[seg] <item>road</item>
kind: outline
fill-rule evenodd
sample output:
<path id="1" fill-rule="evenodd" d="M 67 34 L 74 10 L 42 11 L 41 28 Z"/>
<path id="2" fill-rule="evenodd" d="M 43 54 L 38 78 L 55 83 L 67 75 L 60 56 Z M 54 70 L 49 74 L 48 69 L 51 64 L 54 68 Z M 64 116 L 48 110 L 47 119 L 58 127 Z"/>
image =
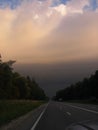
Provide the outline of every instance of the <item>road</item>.
<path id="1" fill-rule="evenodd" d="M 90 105 L 74 103 L 70 103 L 56 102 L 51 101 L 47 104 L 45 104 L 34 110 L 29 113 L 28 114 L 13 121 L 6 126 L 5 126 L 1 129 L 0 127 L 0 130 L 66 130 L 71 124 L 81 122 L 88 123 L 84 121 L 90 120 L 94 120 L 92 121 L 95 122 L 97 123 L 94 123 L 94 128 L 95 126 L 97 124 L 97 128 L 96 130 L 98 130 L 98 124 L 98 120 L 97 121 L 94 119 L 98 119 L 98 110 L 98 105 Z M 78 128 L 80 129 L 73 129 L 76 130 L 88 130 L 88 129 L 82 129 Z M 90 129 L 89 130 L 93 130 L 94 129 Z M 91 126 L 91 123 L 90 124 Z"/>
<path id="2" fill-rule="evenodd" d="M 47 107 L 44 111 L 43 115 L 41 117 L 36 124 L 36 125 L 33 129 L 33 126 L 31 130 L 64 130 L 73 123 L 74 123 L 90 120 L 97 119 L 98 117 L 98 106 L 92 105 L 76 104 L 67 103 L 57 102 L 50 102 Z"/>

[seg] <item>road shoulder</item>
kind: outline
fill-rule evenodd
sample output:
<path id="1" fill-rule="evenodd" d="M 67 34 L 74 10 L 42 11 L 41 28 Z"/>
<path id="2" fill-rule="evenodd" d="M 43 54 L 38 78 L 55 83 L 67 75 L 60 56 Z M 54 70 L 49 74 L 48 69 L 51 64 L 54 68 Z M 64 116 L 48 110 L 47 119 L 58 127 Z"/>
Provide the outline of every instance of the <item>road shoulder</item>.
<path id="1" fill-rule="evenodd" d="M 36 109 L 23 116 L 11 121 L 10 123 L 0 128 L 0 130 L 27 130 L 31 128 L 35 122 L 37 118 L 38 118 L 40 114 L 43 110 L 45 108 L 46 104 L 45 104 L 43 105 L 42 105 Z"/>

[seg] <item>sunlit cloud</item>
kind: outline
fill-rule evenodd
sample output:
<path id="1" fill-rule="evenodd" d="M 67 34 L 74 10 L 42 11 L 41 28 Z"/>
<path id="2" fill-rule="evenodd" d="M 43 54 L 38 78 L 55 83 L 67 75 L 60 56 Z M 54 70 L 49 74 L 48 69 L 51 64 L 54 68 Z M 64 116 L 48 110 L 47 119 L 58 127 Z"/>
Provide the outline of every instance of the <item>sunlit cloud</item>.
<path id="1" fill-rule="evenodd" d="M 98 46 L 98 36 L 97 38 L 98 30 L 98 13 L 97 8 L 94 10 L 87 10 L 90 5 L 90 0 L 73 0 L 67 1 L 63 3 L 58 0 L 56 4 L 52 4 L 56 2 L 53 0 L 32 0 L 26 1 L 28 0 L 22 1 L 22 0 L 17 3 L 16 3 L 10 6 L 7 2 L 6 6 L 0 9 L 0 51 L 6 60 L 10 58 L 15 59 L 19 62 L 28 63 L 40 63 L 61 62 L 65 62 L 83 59 L 97 58 L 98 54 L 97 50 Z M 4 6 L 4 3 L 1 5 Z"/>

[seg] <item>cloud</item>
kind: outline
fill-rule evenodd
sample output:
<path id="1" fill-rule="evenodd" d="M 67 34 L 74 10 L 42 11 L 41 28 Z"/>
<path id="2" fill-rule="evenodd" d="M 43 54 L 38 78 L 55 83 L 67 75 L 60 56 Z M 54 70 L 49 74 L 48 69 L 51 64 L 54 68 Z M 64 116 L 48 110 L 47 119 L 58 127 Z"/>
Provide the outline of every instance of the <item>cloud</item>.
<path id="1" fill-rule="evenodd" d="M 67 1 L 67 6 L 69 13 L 83 13 L 83 8 L 88 5 L 89 5 L 89 0 L 72 0 L 68 2 Z"/>
<path id="2" fill-rule="evenodd" d="M 84 10 L 88 11 L 86 10 L 91 11 L 96 11 L 98 8 L 98 0 L 89 0 L 89 4 L 84 7 Z"/>
<path id="3" fill-rule="evenodd" d="M 51 61 L 52 59 L 52 62 L 68 62 L 73 61 L 73 62 L 77 60 L 88 60 L 97 59 L 98 55 L 97 49 L 98 47 L 98 36 L 97 38 L 98 30 L 98 23 L 97 25 L 98 17 L 98 13 L 88 12 L 87 13 L 73 17 L 69 16 L 68 18 L 64 18 L 60 25 L 50 36 L 51 37 L 47 37 L 46 40 L 44 38 L 44 43 L 42 46 L 43 57 L 45 52 L 45 57 L 47 54 L 48 60 L 48 61 L 50 60 Z M 45 42 L 46 41 L 48 42 Z M 45 50 L 47 51 L 44 51 Z"/>
<path id="4" fill-rule="evenodd" d="M 51 3 L 51 1 L 40 2 L 38 1 L 34 1 L 29 3 L 27 2 L 22 3 L 22 5 L 17 8 L 18 9 L 13 10 L 10 8 L 9 7 L 2 10 L 1 8 L 0 13 L 0 18 L 1 16 L 0 26 L 0 40 L 1 42 L 0 47 L 3 49 L 1 49 L 3 52 L 4 53 L 6 49 L 7 51 L 10 54 L 8 55 L 13 55 L 13 57 L 18 57 L 22 52 L 22 56 L 19 57 L 21 57 L 28 54 L 29 55 L 29 49 L 32 48 L 32 52 L 30 52 L 30 54 L 32 54 L 36 51 L 35 48 L 36 45 L 39 40 L 47 35 L 56 27 L 59 22 L 61 18 L 61 15 L 55 10 L 50 7 Z"/>
<path id="5" fill-rule="evenodd" d="M 84 8 L 86 5 L 90 5 L 88 0 L 74 0 L 68 1 L 64 4 L 60 3 L 59 5 L 51 6 L 53 2 L 53 0 L 42 0 L 44 1 L 29 0 L 29 2 L 26 1 L 21 3 L 21 5 L 14 9 L 11 9 L 9 6 L 3 9 L 0 9 L 0 51 L 6 58 L 4 59 L 9 59 L 9 58 L 17 60 L 18 62 L 33 63 L 40 63 L 61 62 L 65 62 L 83 59 L 93 58 L 98 56 L 97 50 L 98 46 L 97 44 L 98 42 L 97 33 L 98 35 L 98 27 L 97 23 L 98 19 L 98 15 L 97 11 L 85 11 Z"/>

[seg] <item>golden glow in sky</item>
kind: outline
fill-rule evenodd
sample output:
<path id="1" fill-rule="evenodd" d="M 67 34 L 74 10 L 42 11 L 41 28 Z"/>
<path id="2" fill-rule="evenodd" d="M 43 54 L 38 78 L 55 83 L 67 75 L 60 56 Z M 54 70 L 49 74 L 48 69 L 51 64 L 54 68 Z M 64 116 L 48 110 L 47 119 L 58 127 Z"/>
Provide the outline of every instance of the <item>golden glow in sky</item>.
<path id="1" fill-rule="evenodd" d="M 20 63 L 44 63 L 63 62 L 67 62 L 71 61 L 93 59 L 97 59 L 98 55 L 98 11 L 97 7 L 95 10 L 90 9 L 90 0 L 71 0 L 66 2 L 66 4 L 62 3 L 59 2 L 59 4 L 52 6 L 52 3 L 56 0 L 43 0 L 41 1 L 33 0 L 28 1 L 30 2 L 26 1 L 22 2 L 20 5 L 13 9 L 8 6 L 5 7 L 0 9 L 0 52 L 5 60 L 13 59 Z"/>

